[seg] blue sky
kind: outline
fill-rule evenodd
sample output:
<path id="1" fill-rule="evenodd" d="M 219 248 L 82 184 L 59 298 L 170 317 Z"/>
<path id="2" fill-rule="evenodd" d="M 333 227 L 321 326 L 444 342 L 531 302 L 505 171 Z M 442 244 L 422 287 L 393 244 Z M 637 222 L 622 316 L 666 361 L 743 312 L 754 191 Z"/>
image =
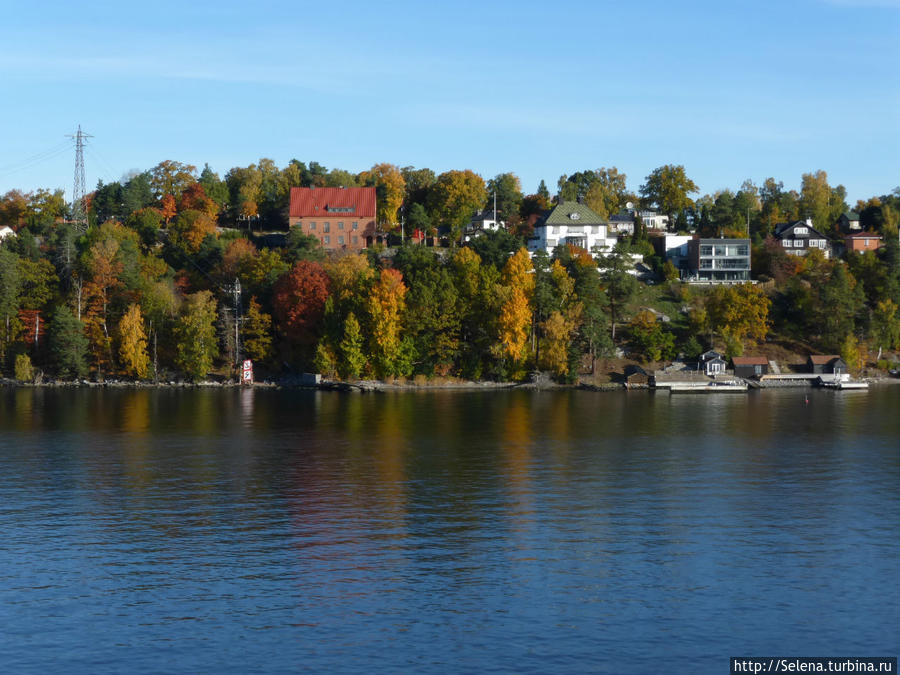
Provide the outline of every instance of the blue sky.
<path id="1" fill-rule="evenodd" d="M 269 156 L 281 167 L 294 157 L 356 172 L 382 162 L 444 170 L 470 168 L 486 178 L 507 170 L 520 175 L 525 192 L 533 192 L 543 177 L 552 191 L 560 174 L 605 166 L 624 170 L 634 191 L 657 165 L 682 164 L 704 194 L 772 176 L 797 189 L 802 173 L 824 168 L 832 184 L 845 184 L 851 201 L 889 192 L 900 183 L 900 0 L 854 0 L 575 2 L 355 2 L 332 3 L 242 2 L 23 2 L 0 0 L 0 122 L 5 133 L 0 158 L 0 190 L 63 187 L 70 197 L 75 151 L 63 144 L 79 123 L 93 137 L 85 157 L 88 189 L 167 159 L 211 167 L 221 174 Z"/>

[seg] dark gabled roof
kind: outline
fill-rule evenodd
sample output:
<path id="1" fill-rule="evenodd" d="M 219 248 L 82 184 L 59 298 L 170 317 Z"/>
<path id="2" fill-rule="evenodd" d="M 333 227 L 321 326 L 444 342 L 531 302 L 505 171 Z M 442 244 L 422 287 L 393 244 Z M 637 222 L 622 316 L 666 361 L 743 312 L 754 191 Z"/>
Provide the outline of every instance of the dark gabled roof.
<path id="1" fill-rule="evenodd" d="M 717 358 L 722 356 L 722 354 L 714 350 L 708 350 L 700 355 L 700 360 L 705 360 L 708 358 L 717 357 Z"/>
<path id="2" fill-rule="evenodd" d="M 539 221 L 535 225 L 535 227 L 541 227 L 547 225 L 566 225 L 570 226 L 591 225 L 605 225 L 606 223 L 601 216 L 584 204 L 573 201 L 566 201 L 556 205 Z M 575 218 L 572 217 L 574 213 Z"/>
<path id="3" fill-rule="evenodd" d="M 805 227 L 809 230 L 809 235 L 797 235 L 803 238 L 807 238 L 810 236 L 817 238 L 825 238 L 825 236 L 804 220 L 798 220 L 789 222 L 776 224 L 775 229 L 775 238 L 781 238 L 785 236 L 794 236 L 793 229 L 798 226 Z"/>
<path id="4" fill-rule="evenodd" d="M 836 360 L 841 359 L 840 355 L 809 355 L 809 361 L 814 365 L 827 365 Z"/>
<path id="5" fill-rule="evenodd" d="M 634 375 L 641 375 L 650 376 L 650 373 L 649 373 L 639 365 L 633 364 L 627 364 L 624 369 L 624 374 L 626 377 L 630 377 Z"/>
<path id="6" fill-rule="evenodd" d="M 768 361 L 766 357 L 762 356 L 738 356 L 732 357 L 732 361 L 735 366 L 740 366 L 761 365 L 768 366 Z"/>
<path id="7" fill-rule="evenodd" d="M 616 214 L 609 217 L 610 223 L 614 222 L 629 223 L 634 223 L 634 216 L 627 214 Z"/>
<path id="8" fill-rule="evenodd" d="M 291 187 L 289 217 L 296 218 L 321 217 L 345 215 L 349 217 L 367 218 L 376 216 L 376 196 L 374 187 L 328 188 L 305 188 Z"/>

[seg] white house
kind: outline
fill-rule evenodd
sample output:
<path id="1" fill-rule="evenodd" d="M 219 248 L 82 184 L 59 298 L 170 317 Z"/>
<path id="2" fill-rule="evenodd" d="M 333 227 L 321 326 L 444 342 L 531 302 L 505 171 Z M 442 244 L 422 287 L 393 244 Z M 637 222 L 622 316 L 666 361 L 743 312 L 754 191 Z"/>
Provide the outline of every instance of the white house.
<path id="1" fill-rule="evenodd" d="M 542 249 L 550 255 L 558 245 L 565 244 L 580 247 L 594 254 L 603 254 L 611 250 L 617 242 L 617 237 L 608 237 L 608 227 L 601 217 L 584 204 L 572 201 L 564 201 L 554 207 L 535 224 L 533 236 L 527 241 L 527 248 L 532 253 Z"/>
<path id="2" fill-rule="evenodd" d="M 505 224 L 503 221 L 495 220 L 493 209 L 486 209 L 486 210 L 475 213 L 470 222 L 466 227 L 465 233 L 468 235 L 477 235 L 486 231 L 496 231 L 504 228 Z"/>
<path id="3" fill-rule="evenodd" d="M 2 240 L 9 236 L 16 237 L 16 234 L 14 230 L 8 226 L 2 226 L 0 229 L 0 240 Z"/>

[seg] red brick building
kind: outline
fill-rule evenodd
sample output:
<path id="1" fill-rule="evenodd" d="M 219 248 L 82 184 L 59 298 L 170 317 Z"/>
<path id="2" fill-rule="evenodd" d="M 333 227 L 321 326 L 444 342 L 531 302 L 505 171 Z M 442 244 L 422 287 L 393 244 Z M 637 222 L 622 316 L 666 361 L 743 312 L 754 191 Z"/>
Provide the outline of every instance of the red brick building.
<path id="1" fill-rule="evenodd" d="M 289 222 L 290 228 L 299 227 L 304 234 L 315 236 L 326 250 L 361 250 L 380 240 L 381 233 L 376 231 L 376 196 L 374 187 L 332 188 L 301 188 L 293 187 L 290 194 Z"/>
<path id="2" fill-rule="evenodd" d="M 870 250 L 877 250 L 882 244 L 882 238 L 880 234 L 861 232 L 850 234 L 845 236 L 845 242 L 847 250 L 851 252 L 864 252 Z"/>

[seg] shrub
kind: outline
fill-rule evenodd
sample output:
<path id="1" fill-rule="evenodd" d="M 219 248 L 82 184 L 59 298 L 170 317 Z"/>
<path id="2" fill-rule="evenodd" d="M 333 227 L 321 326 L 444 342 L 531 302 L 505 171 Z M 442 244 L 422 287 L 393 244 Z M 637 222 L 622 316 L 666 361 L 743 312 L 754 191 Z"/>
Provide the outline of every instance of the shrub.
<path id="1" fill-rule="evenodd" d="M 34 378 L 34 371 L 30 357 L 26 354 L 20 354 L 15 358 L 14 369 L 14 375 L 15 379 L 24 382 L 32 382 Z"/>

